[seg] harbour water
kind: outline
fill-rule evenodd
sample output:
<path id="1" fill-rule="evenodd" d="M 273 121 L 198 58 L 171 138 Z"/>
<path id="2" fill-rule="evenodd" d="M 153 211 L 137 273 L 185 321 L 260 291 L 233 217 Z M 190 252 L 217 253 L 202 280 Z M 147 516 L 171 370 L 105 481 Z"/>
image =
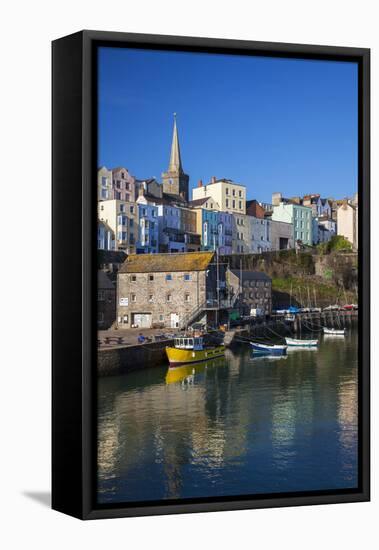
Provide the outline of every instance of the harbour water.
<path id="1" fill-rule="evenodd" d="M 349 331 L 345 337 L 322 337 L 318 350 L 294 349 L 283 358 L 253 357 L 249 346 L 242 344 L 217 363 L 172 370 L 165 366 L 117 376 L 100 378 L 98 384 L 98 503 L 118 503 L 170 499 L 212 497 L 353 488 L 357 487 L 357 412 L 358 398 L 357 363 L 358 340 L 356 331 Z"/>

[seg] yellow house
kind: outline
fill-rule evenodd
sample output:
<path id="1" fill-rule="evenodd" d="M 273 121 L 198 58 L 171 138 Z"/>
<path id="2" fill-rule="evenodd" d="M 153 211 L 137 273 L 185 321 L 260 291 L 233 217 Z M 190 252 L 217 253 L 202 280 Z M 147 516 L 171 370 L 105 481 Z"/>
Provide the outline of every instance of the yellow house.
<path id="1" fill-rule="evenodd" d="M 126 201 L 113 199 L 114 200 L 106 200 L 98 202 L 98 216 L 99 220 L 104 221 L 113 231 L 115 235 L 115 250 L 122 250 L 128 253 L 134 253 L 136 249 L 135 246 L 138 239 L 138 206 L 134 203 Z"/>
<path id="2" fill-rule="evenodd" d="M 218 180 L 214 177 L 212 177 L 211 182 L 205 185 L 200 180 L 198 187 L 192 190 L 192 196 L 193 200 L 196 200 L 208 198 L 202 207 L 208 210 L 216 210 L 234 213 L 246 214 L 246 187 L 227 179 L 220 179 Z"/>
<path id="3" fill-rule="evenodd" d="M 352 244 L 354 249 L 357 250 L 358 248 L 358 207 L 348 201 L 344 201 L 342 205 L 338 207 L 337 214 L 337 234 L 343 236 Z"/>

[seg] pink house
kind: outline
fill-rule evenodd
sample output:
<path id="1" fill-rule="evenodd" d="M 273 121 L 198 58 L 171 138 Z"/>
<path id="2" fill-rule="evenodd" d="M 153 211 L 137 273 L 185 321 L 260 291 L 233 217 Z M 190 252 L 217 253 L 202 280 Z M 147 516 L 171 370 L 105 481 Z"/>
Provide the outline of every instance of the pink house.
<path id="1" fill-rule="evenodd" d="M 111 198 L 130 202 L 134 202 L 135 192 L 135 178 L 129 172 L 126 168 L 120 167 L 112 169 L 112 185 Z"/>

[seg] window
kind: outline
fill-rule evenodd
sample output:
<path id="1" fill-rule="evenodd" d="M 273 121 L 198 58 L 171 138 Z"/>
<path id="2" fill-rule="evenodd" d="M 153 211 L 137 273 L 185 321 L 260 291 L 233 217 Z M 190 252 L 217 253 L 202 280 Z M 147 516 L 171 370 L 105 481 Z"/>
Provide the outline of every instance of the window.
<path id="1" fill-rule="evenodd" d="M 242 201 L 239 201 L 239 209 L 242 209 Z"/>
<path id="2" fill-rule="evenodd" d="M 165 278 L 167 280 L 165 281 L 170 281 L 172 280 L 172 276 L 171 274 L 167 274 Z"/>
<path id="3" fill-rule="evenodd" d="M 164 320 L 164 317 L 161 313 L 159 316 L 159 320 L 162 321 Z"/>
<path id="4" fill-rule="evenodd" d="M 242 192 L 243 191 L 239 190 L 239 197 L 242 197 Z"/>
<path id="5" fill-rule="evenodd" d="M 210 206 L 211 209 L 213 209 L 213 203 L 211 203 Z"/>
<path id="6" fill-rule="evenodd" d="M 235 199 L 234 201 L 233 199 L 232 204 L 233 210 L 235 207 Z"/>
<path id="7" fill-rule="evenodd" d="M 125 213 L 125 206 L 124 204 L 120 204 L 119 207 L 119 211 L 123 213 L 124 211 Z"/>
<path id="8" fill-rule="evenodd" d="M 235 196 L 235 189 L 232 190 L 232 195 Z"/>
<path id="9" fill-rule="evenodd" d="M 153 274 L 149 274 L 148 276 L 148 280 L 151 281 L 155 280 L 154 279 L 154 275 Z"/>
<path id="10" fill-rule="evenodd" d="M 167 294 L 166 299 L 167 302 L 171 302 L 172 300 L 172 296 L 171 294 Z"/>
<path id="11" fill-rule="evenodd" d="M 150 294 L 148 300 L 149 302 L 153 302 L 154 301 L 154 297 L 153 294 Z"/>
<path id="12" fill-rule="evenodd" d="M 185 295 L 185 302 L 188 302 L 186 303 L 190 302 L 190 295 L 191 294 L 187 293 Z"/>
<path id="13" fill-rule="evenodd" d="M 226 199 L 226 206 L 228 209 L 229 205 L 229 199 Z"/>
<path id="14" fill-rule="evenodd" d="M 121 174 L 121 178 L 124 179 L 125 179 L 125 175 L 123 171 Z"/>
<path id="15" fill-rule="evenodd" d="M 184 276 L 184 280 L 186 281 L 190 281 L 191 279 L 191 275 L 189 274 L 185 274 Z"/>
<path id="16" fill-rule="evenodd" d="M 131 294 L 131 300 L 132 302 L 136 302 L 136 295 L 135 294 Z"/>
<path id="17" fill-rule="evenodd" d="M 130 213 L 133 214 L 134 212 L 134 207 L 132 204 L 130 207 Z"/>
<path id="18" fill-rule="evenodd" d="M 99 323 L 103 323 L 104 321 L 104 313 L 102 312 L 98 312 L 98 321 Z"/>
<path id="19" fill-rule="evenodd" d="M 101 192 L 101 198 L 103 199 L 107 199 L 108 197 L 108 193 L 107 189 L 102 189 Z"/>
<path id="20" fill-rule="evenodd" d="M 226 195 L 229 195 L 229 188 L 226 188 Z"/>
<path id="21" fill-rule="evenodd" d="M 105 294 L 104 290 L 98 290 L 98 298 L 97 296 L 98 301 L 104 301 L 105 299 Z"/>
<path id="22" fill-rule="evenodd" d="M 130 279 L 132 282 L 136 282 L 137 278 L 136 275 L 132 275 L 131 274 Z"/>
<path id="23" fill-rule="evenodd" d="M 128 315 L 124 315 L 122 318 L 122 322 L 125 324 L 129 323 L 128 322 Z"/>

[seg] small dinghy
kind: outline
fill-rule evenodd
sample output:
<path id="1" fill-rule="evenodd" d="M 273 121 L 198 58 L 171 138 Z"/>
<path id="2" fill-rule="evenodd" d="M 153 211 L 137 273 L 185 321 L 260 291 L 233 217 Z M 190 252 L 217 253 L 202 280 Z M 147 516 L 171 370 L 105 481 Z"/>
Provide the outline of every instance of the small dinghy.
<path id="1" fill-rule="evenodd" d="M 299 347 L 304 348 L 317 347 L 318 343 L 318 340 L 304 339 L 305 340 L 299 339 L 285 338 L 285 339 L 288 346 L 293 347 Z"/>
<path id="2" fill-rule="evenodd" d="M 324 327 L 323 330 L 324 334 L 331 335 L 339 336 L 343 336 L 345 333 L 345 329 L 340 329 L 328 328 Z"/>
<path id="3" fill-rule="evenodd" d="M 286 354 L 287 346 L 288 345 L 282 345 L 266 344 L 254 342 L 250 342 L 251 345 L 253 349 L 253 353 L 256 354 L 273 355 L 277 356 L 284 355 Z"/>

